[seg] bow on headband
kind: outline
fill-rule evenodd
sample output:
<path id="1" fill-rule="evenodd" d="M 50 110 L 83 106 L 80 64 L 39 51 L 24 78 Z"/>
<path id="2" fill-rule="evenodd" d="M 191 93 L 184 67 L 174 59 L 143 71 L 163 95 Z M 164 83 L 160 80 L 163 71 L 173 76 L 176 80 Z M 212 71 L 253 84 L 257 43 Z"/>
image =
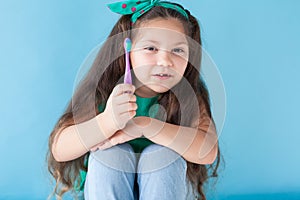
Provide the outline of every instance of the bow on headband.
<path id="1" fill-rule="evenodd" d="M 188 19 L 188 14 L 180 7 L 171 3 L 167 2 L 160 2 L 160 0 L 126 0 L 128 1 L 119 2 L 108 4 L 108 8 L 109 7 L 111 11 L 124 15 L 131 14 L 133 14 L 131 18 L 132 23 L 135 23 L 140 16 L 147 12 L 151 9 L 156 6 L 161 6 L 167 8 L 173 9 L 177 11 L 182 14 L 182 15 Z"/>

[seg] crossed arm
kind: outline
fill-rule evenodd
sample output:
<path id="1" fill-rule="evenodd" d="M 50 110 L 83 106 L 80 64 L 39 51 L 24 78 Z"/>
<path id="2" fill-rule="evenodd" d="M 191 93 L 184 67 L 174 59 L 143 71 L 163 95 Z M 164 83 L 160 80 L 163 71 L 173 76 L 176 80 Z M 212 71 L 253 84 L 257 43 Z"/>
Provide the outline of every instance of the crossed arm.
<path id="1" fill-rule="evenodd" d="M 145 129 L 143 133 L 145 137 L 146 137 L 155 143 L 168 147 L 175 151 L 184 157 L 187 161 L 199 164 L 209 164 L 213 163 L 217 155 L 218 149 L 218 144 L 216 132 L 212 122 L 210 126 L 199 128 L 195 128 L 180 126 L 168 123 L 163 122 L 155 119 L 151 119 L 151 125 L 148 125 Z M 158 130 L 156 129 L 161 129 L 153 132 L 152 130 Z"/>
<path id="2" fill-rule="evenodd" d="M 144 136 L 155 143 L 165 146 L 173 150 L 184 157 L 187 161 L 199 164 L 209 164 L 213 163 L 217 155 L 218 149 L 218 140 L 215 127 L 209 116 L 205 115 L 199 119 L 195 120 L 191 127 L 186 127 L 172 124 L 148 117 L 136 117 L 129 121 L 123 129 L 119 130 L 110 130 L 104 126 L 113 123 L 101 113 L 96 117 L 86 122 L 69 127 L 63 130 L 55 139 L 55 141 L 52 146 L 52 152 L 55 158 L 59 162 L 63 162 L 75 159 L 81 156 L 90 150 L 104 149 L 109 148 L 115 145 L 124 143 L 130 140 Z M 107 135 L 108 132 L 112 134 Z"/>
<path id="3" fill-rule="evenodd" d="M 200 124 L 195 128 L 180 126 L 168 123 L 155 119 L 147 117 L 137 117 L 133 119 L 133 122 L 129 123 L 124 129 L 120 130 L 111 137 L 103 142 L 95 146 L 92 150 L 103 149 L 109 148 L 112 146 L 123 143 L 136 138 L 143 136 L 147 138 L 153 142 L 167 147 L 175 151 L 179 154 L 183 156 L 187 161 L 199 164 L 209 164 L 213 163 L 217 155 L 218 149 L 218 141 L 216 133 L 215 127 L 210 118 L 206 118 L 206 120 L 199 122 Z M 197 124 L 196 122 L 193 124 Z"/>

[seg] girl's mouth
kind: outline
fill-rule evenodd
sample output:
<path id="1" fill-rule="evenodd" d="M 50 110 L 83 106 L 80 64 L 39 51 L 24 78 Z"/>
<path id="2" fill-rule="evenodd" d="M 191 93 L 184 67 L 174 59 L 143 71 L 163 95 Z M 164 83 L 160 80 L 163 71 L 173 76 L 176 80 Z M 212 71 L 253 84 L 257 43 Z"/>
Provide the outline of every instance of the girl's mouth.
<path id="1" fill-rule="evenodd" d="M 170 74 L 163 73 L 160 73 L 152 75 L 156 78 L 160 79 L 161 80 L 165 80 L 170 78 L 173 76 Z"/>

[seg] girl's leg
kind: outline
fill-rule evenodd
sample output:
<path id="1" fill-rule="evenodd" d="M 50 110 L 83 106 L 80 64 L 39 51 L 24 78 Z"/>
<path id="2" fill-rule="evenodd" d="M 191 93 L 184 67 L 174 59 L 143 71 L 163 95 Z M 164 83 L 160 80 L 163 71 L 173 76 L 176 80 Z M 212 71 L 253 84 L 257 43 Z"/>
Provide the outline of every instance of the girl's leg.
<path id="1" fill-rule="evenodd" d="M 138 180 L 139 188 L 140 200 L 154 200 L 158 199 L 163 200 L 185 200 L 190 197 L 189 190 L 190 185 L 188 183 L 186 175 L 187 165 L 185 160 L 178 154 L 172 150 L 157 144 L 153 144 L 145 148 L 140 157 L 138 165 Z"/>
<path id="2" fill-rule="evenodd" d="M 125 143 L 125 144 L 118 145 L 105 150 L 99 150 L 90 154 L 89 158 L 88 167 L 84 191 L 84 196 L 86 200 L 95 200 L 102 199 L 109 200 L 134 199 L 134 183 L 136 167 L 136 158 L 134 153 L 130 145 Z"/>

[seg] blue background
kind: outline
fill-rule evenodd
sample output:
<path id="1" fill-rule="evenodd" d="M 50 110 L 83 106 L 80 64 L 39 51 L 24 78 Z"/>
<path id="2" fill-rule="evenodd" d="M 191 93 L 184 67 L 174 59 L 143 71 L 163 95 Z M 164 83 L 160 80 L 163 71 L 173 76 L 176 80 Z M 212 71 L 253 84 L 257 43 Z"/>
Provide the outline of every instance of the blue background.
<path id="1" fill-rule="evenodd" d="M 221 148 L 226 164 L 221 169 L 219 178 L 215 187 L 209 193 L 210 199 L 248 199 L 300 199 L 300 142 L 299 119 L 300 86 L 298 77 L 300 72 L 300 24 L 300 0 L 254 0 L 248 1 L 232 0 L 222 1 L 212 0 L 206 1 L 200 0 L 184 1 L 176 1 L 181 3 L 200 19 L 204 46 L 217 65 L 224 82 L 227 97 L 226 118 L 220 139 Z M 75 78 L 81 64 L 90 51 L 105 39 L 119 15 L 110 12 L 104 5 L 112 1 L 69 1 L 10 0 L 0 2 L 0 85 L 1 95 L 0 156 L 1 160 L 0 171 L 0 199 L 46 199 L 51 189 L 45 161 L 48 136 L 71 96 Z"/>

